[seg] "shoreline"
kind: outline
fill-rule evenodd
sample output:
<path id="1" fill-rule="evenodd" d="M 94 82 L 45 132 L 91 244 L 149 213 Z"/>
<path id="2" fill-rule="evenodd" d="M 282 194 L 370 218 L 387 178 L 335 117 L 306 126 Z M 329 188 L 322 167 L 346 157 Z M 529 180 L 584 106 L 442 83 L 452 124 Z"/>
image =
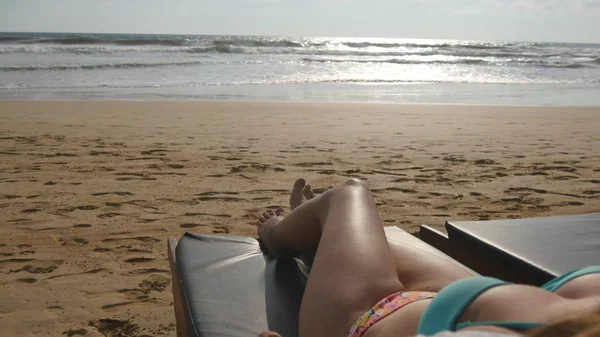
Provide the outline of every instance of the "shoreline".
<path id="1" fill-rule="evenodd" d="M 568 107 L 572 106 L 593 107 L 600 107 L 600 97 L 596 94 L 600 84 L 505 84 L 483 83 L 430 83 L 384 84 L 330 83 L 288 83 L 286 84 L 252 84 L 183 86 L 147 88 L 134 87 L 128 88 L 122 87 L 43 89 L 36 88 L 22 89 L 0 89 L 0 100 L 13 101 L 63 101 L 176 102 L 210 102 L 214 101 L 300 103 L 304 102 L 327 103 L 396 104 L 512 106 L 553 106 Z"/>
<path id="2" fill-rule="evenodd" d="M 300 100 L 296 101 L 279 100 L 247 100 L 225 99 L 221 100 L 211 99 L 177 100 L 127 100 L 93 99 L 79 99 L 35 100 L 13 99 L 0 99 L 0 104 L 41 104 L 45 103 L 60 104 L 68 104 L 73 103 L 77 104 L 94 103 L 121 104 L 264 104 L 269 105 L 273 104 L 290 105 L 306 104 L 307 105 L 372 105 L 408 107 L 442 107 L 447 106 L 454 107 L 470 107 L 489 108 L 512 109 L 528 108 L 539 109 L 586 109 L 600 110 L 600 106 L 572 105 L 509 105 L 466 103 L 408 103 L 396 102 L 336 101 L 304 101 Z"/>
<path id="3" fill-rule="evenodd" d="M 180 236 L 186 231 L 206 234 L 255 236 L 254 221 L 265 208 L 282 206 L 287 210 L 289 193 L 296 178 L 305 177 L 318 193 L 351 177 L 366 180 L 376 200 L 382 224 L 414 232 L 424 223 L 442 230 L 445 220 L 476 220 L 580 214 L 600 211 L 600 136 L 596 130 L 600 122 L 600 107 L 548 107 L 292 102 L 187 101 L 183 102 L 93 101 L 0 101 L 0 209 L 4 217 L 0 227 L 0 297 L 5 300 L 0 321 L 8 335 L 55 336 L 69 330 L 87 329 L 87 336 L 101 337 L 97 325 L 104 319 L 118 320 L 119 328 L 139 334 L 175 336 L 170 274 L 166 254 L 166 238 Z"/>

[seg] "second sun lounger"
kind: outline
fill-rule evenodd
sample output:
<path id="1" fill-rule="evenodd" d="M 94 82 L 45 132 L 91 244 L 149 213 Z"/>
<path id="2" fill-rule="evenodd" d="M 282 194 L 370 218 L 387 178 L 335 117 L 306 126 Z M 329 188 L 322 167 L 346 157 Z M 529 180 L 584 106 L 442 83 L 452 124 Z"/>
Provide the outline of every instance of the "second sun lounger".
<path id="1" fill-rule="evenodd" d="M 421 226 L 420 235 L 421 239 L 483 275 L 494 276 L 508 281 L 540 285 L 555 277 L 577 268 L 593 265 L 600 265 L 600 213 L 580 215 L 484 221 L 457 222 L 453 221 L 446 222 L 447 235 L 435 230 L 428 226 Z"/>

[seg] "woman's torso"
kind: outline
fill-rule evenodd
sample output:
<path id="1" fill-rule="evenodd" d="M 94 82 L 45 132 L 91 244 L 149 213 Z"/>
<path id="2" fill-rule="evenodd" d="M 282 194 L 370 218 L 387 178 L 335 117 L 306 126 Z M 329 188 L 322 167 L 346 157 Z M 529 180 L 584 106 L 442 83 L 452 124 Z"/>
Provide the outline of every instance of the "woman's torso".
<path id="1" fill-rule="evenodd" d="M 555 293 L 549 292 L 533 286 L 510 284 L 489 289 L 478 297 L 464 312 L 458 322 L 469 321 L 473 322 L 492 321 L 519 321 L 536 322 L 547 324 L 566 319 L 568 317 L 575 317 L 600 311 L 600 274 L 582 276 L 567 283 Z M 422 300 L 408 305 L 398 310 L 376 324 L 364 333 L 363 337 L 399 337 L 416 335 L 419 322 L 425 310 L 432 300 Z M 481 330 L 504 333 L 518 333 L 518 331 L 492 326 L 477 326 L 464 329 L 473 330 Z"/>

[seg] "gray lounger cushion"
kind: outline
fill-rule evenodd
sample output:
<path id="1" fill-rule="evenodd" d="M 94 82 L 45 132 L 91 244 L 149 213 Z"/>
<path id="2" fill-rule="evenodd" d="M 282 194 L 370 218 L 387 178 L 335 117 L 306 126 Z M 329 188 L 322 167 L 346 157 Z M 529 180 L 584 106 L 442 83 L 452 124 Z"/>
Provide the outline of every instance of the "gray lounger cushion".
<path id="1" fill-rule="evenodd" d="M 182 297 L 187 311 L 185 315 L 189 335 L 195 337 L 246 337 L 255 336 L 266 329 L 276 331 L 285 337 L 296 337 L 298 333 L 298 315 L 304 288 L 307 280 L 305 267 L 296 259 L 273 259 L 263 255 L 257 240 L 243 237 L 199 235 L 186 233 L 180 240 L 176 249 L 177 267 L 182 279 Z M 418 247 L 449 258 L 442 253 L 411 235 L 395 227 L 386 227 L 386 233 L 389 239 Z"/>
<path id="2" fill-rule="evenodd" d="M 286 336 L 297 336 L 297 318 L 306 278 L 293 259 L 273 259 L 263 254 L 257 240 L 243 237 L 198 235 L 186 233 L 179 242 L 176 249 L 177 259 L 177 267 L 182 279 L 184 301 L 188 310 L 186 319 L 189 332 L 198 337 L 241 337 L 256 336 L 260 332 L 266 330 L 268 326 Z"/>

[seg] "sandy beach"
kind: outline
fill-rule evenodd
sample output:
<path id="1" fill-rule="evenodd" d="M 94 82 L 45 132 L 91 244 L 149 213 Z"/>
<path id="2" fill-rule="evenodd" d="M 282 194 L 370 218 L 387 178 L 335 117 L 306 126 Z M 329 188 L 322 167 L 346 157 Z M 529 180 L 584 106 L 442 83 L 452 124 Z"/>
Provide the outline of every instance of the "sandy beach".
<path id="1" fill-rule="evenodd" d="M 422 223 L 442 228 L 445 220 L 480 220 L 578 214 L 600 211 L 600 108 L 509 107 L 322 103 L 197 102 L 5 102 L 0 102 L 0 319 L 2 336 L 175 336 L 170 274 L 166 254 L 166 238 L 180 236 L 186 231 L 210 234 L 255 236 L 254 221 L 265 208 L 288 207 L 289 193 L 295 178 L 305 177 L 318 193 L 353 176 L 367 181 L 378 203 L 382 222 L 414 233 Z"/>

